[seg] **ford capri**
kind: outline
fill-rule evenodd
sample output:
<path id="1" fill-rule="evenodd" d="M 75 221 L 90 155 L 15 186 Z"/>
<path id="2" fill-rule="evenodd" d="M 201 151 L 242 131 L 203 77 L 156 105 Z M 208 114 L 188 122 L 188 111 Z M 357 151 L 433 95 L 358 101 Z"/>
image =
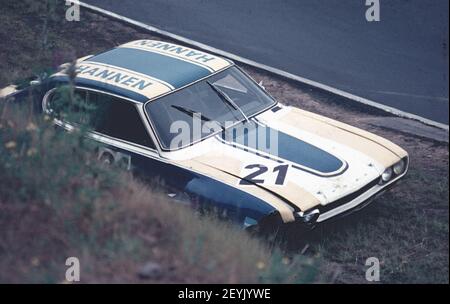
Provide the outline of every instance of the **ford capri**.
<path id="1" fill-rule="evenodd" d="M 70 131 L 79 127 L 81 122 L 58 115 L 59 88 L 72 82 L 78 99 L 94 106 L 92 127 L 85 135 L 101 144 L 98 157 L 104 162 L 121 164 L 139 176 L 162 180 L 172 200 L 216 211 L 245 228 L 294 224 L 311 228 L 322 222 L 359 210 L 402 178 L 408 170 L 409 160 L 407 152 L 390 141 L 360 129 L 301 109 L 280 104 L 266 92 L 264 88 L 231 61 L 208 53 L 175 44 L 151 40 L 140 40 L 127 43 L 102 53 L 77 59 L 74 76 L 69 77 L 66 64 L 44 80 L 33 81 L 40 109 L 52 118 L 57 126 Z M 28 90 L 10 87 L 7 93 L 9 97 L 18 99 Z"/>

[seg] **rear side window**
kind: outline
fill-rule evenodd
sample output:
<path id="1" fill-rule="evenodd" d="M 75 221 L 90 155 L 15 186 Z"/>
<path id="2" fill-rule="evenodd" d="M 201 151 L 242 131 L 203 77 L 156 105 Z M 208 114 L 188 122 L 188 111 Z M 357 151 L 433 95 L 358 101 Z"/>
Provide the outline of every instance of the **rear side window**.
<path id="1" fill-rule="evenodd" d="M 67 121 L 81 125 L 88 125 L 95 131 L 99 133 L 154 149 L 156 148 L 142 121 L 135 104 L 125 100 L 105 94 L 84 90 L 75 90 L 76 102 L 70 106 L 70 115 L 63 112 L 61 93 L 56 92 L 52 97 L 49 103 L 49 106 L 54 114 Z"/>

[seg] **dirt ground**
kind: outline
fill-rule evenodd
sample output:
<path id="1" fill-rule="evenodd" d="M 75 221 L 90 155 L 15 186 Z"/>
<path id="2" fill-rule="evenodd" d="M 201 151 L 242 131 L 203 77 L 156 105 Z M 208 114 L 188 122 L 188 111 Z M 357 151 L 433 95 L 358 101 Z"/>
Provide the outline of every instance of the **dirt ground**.
<path id="1" fill-rule="evenodd" d="M 365 283 L 365 260 L 370 257 L 378 257 L 381 267 L 381 283 L 449 283 L 449 269 L 448 224 L 449 220 L 448 191 L 449 160 L 448 144 L 373 125 L 370 121 L 376 117 L 381 122 L 390 115 L 311 88 L 249 67 L 243 66 L 256 81 L 262 81 L 268 92 L 283 104 L 294 106 L 338 120 L 383 136 L 407 150 L 411 158 L 410 172 L 401 184 L 362 211 L 320 227 L 310 234 L 292 238 L 288 245 L 290 254 L 300 253 L 319 257 L 323 261 L 326 272 L 334 274 L 326 281 L 344 283 Z M 144 33 L 120 23 L 83 11 L 80 22 L 67 22 L 57 13 L 46 15 L 34 15 L 31 7 L 28 12 L 22 5 L 5 0 L 0 0 L 3 10 L 0 14 L 3 20 L 0 32 L 1 46 L 0 86 L 5 86 L 13 80 L 27 77 L 31 72 L 50 66 L 54 67 L 66 61 L 104 50 L 128 41 L 145 38 L 150 39 L 169 40 L 152 34 Z"/>

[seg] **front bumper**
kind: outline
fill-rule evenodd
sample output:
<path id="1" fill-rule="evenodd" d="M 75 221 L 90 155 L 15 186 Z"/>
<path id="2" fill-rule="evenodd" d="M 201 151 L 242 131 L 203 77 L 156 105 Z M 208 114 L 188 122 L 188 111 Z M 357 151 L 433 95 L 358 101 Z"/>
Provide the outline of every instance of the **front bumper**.
<path id="1" fill-rule="evenodd" d="M 384 186 L 375 186 L 366 192 L 365 192 L 353 200 L 347 203 L 341 205 L 335 208 L 323 213 L 321 213 L 317 220 L 317 223 L 323 222 L 332 218 L 341 217 L 362 209 L 367 206 L 377 197 L 381 195 L 388 190 L 394 186 L 398 181 L 398 180 Z"/>
<path id="2" fill-rule="evenodd" d="M 408 171 L 409 161 L 407 158 L 407 165 L 404 172 L 386 183 L 382 184 L 379 183 L 380 179 L 376 179 L 362 188 L 347 196 L 329 204 L 316 207 L 308 212 L 318 211 L 319 215 L 315 221 L 315 223 L 320 223 L 339 216 L 343 216 L 359 210 L 370 204 L 375 198 L 391 188 L 401 179 L 405 176 Z"/>

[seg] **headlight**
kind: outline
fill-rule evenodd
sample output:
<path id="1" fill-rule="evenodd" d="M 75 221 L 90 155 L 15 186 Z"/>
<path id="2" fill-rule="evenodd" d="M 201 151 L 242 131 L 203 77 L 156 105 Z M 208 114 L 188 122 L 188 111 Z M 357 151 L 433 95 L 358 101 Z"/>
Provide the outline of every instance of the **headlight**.
<path id="1" fill-rule="evenodd" d="M 403 173 L 406 167 L 405 161 L 403 160 L 400 161 L 393 166 L 393 170 L 396 175 L 399 175 Z"/>
<path id="2" fill-rule="evenodd" d="M 390 167 L 386 169 L 381 176 L 381 178 L 383 182 L 387 182 L 392 178 L 393 172 L 392 168 Z"/>
<path id="3" fill-rule="evenodd" d="M 300 221 L 306 224 L 313 225 L 315 224 L 320 214 L 320 211 L 317 209 L 316 209 L 306 212 L 298 212 L 297 215 L 299 216 L 297 216 Z"/>

